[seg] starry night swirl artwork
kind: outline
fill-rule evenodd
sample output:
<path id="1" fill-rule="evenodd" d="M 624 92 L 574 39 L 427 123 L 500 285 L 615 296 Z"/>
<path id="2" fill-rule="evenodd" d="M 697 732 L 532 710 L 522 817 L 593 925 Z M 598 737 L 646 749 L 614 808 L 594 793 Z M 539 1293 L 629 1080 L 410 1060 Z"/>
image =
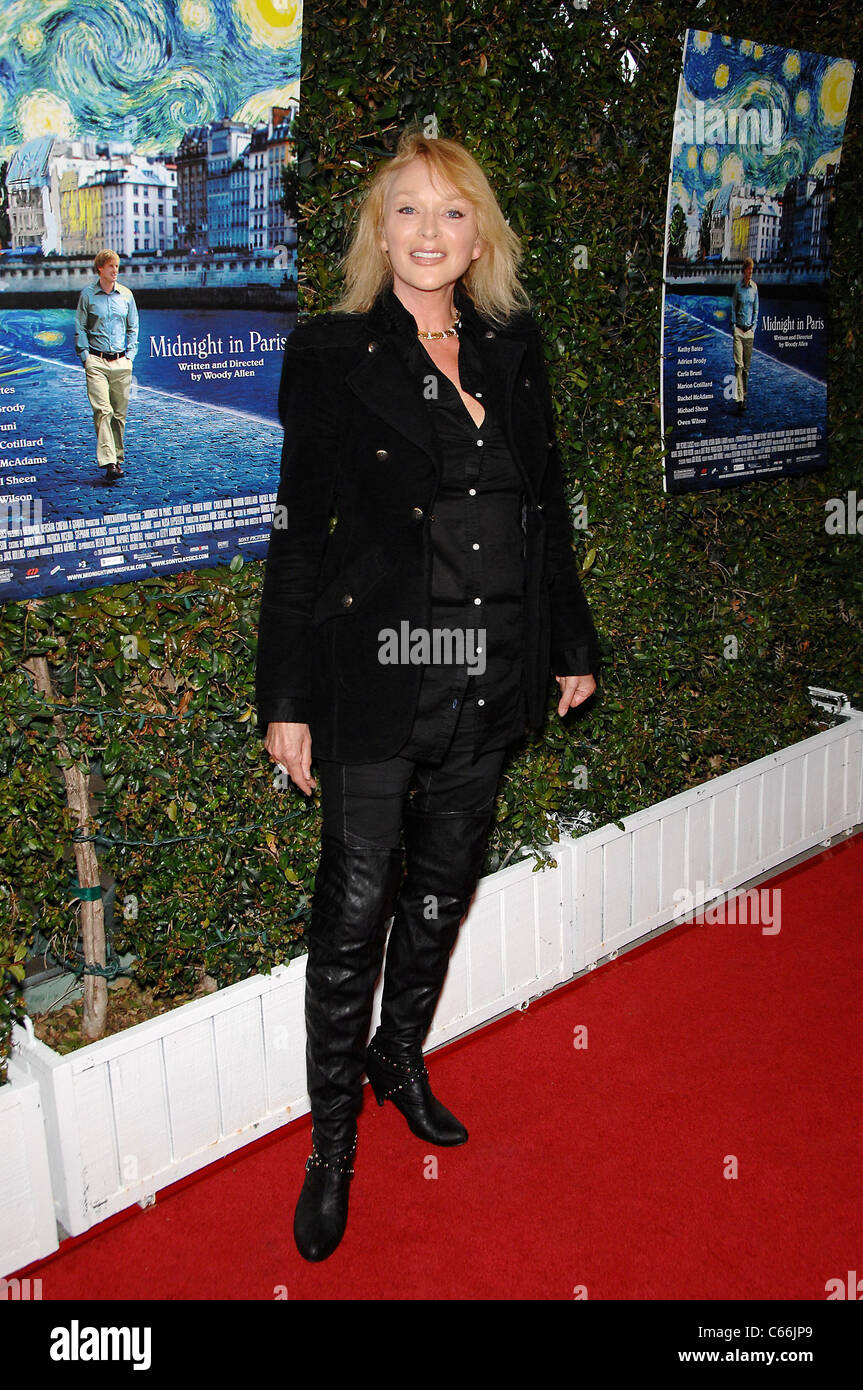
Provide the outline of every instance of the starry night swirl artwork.
<path id="1" fill-rule="evenodd" d="M 38 135 L 92 135 L 105 141 L 130 139 L 141 153 L 175 149 L 186 131 L 226 117 L 253 124 L 265 120 L 269 107 L 282 105 L 299 93 L 302 4 L 291 0 L 109 0 L 5 0 L 0 18 L 0 147 L 7 158 L 14 147 Z"/>

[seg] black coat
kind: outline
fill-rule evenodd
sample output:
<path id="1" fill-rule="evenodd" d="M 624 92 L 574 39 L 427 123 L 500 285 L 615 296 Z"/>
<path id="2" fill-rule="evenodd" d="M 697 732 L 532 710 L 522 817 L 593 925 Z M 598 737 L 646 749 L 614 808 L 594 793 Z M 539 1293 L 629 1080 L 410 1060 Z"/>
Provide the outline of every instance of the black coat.
<path id="1" fill-rule="evenodd" d="M 441 470 L 436 437 L 422 392 L 394 344 L 395 328 L 408 312 L 389 288 L 364 315 L 323 314 L 297 325 L 285 348 L 279 403 L 285 434 L 280 481 L 262 589 L 256 672 L 258 727 L 263 736 L 270 720 L 309 723 L 314 756 L 357 764 L 394 757 L 410 732 L 423 667 L 415 664 L 382 664 L 378 659 L 381 629 L 431 627 L 431 544 L 429 526 Z M 459 284 L 454 301 L 483 358 L 486 402 L 501 420 L 524 483 L 523 531 L 526 574 L 525 670 L 528 722 L 537 729 L 544 721 L 551 677 L 599 672 L 598 643 L 574 556 L 572 518 L 566 499 L 540 336 L 531 315 L 519 313 L 502 328 L 487 323 Z M 330 533 L 331 512 L 338 520 Z"/>

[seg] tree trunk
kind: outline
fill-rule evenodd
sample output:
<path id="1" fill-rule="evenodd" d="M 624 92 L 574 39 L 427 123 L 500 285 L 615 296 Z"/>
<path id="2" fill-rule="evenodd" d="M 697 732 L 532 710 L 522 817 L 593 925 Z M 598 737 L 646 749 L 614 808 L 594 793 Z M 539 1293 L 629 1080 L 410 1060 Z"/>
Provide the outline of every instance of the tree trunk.
<path id="1" fill-rule="evenodd" d="M 79 902 L 85 964 L 106 966 L 106 952 L 103 903 L 101 897 L 91 901 L 85 899 Z M 84 1006 L 82 1027 L 84 1036 L 91 1041 L 103 1037 L 107 1008 L 107 981 L 104 976 L 85 973 L 83 977 Z M 77 829 L 87 834 L 90 824 L 89 801 L 89 778 L 75 762 L 63 768 L 68 805 L 75 815 Z M 82 888 L 100 887 L 100 869 L 93 842 L 75 840 L 74 848 L 78 882 Z M 33 677 L 38 689 L 52 704 L 57 700 L 45 657 L 31 657 L 23 664 Z M 65 723 L 61 714 L 57 712 L 52 718 L 58 737 L 58 755 L 66 761 L 70 758 L 66 737 Z"/>

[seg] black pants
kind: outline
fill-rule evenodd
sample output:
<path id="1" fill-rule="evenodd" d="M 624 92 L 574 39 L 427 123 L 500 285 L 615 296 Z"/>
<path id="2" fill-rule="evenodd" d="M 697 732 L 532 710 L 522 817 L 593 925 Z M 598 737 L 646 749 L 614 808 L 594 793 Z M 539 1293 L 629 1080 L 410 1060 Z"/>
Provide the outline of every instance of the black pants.
<path id="1" fill-rule="evenodd" d="M 323 824 L 321 833 L 354 847 L 398 848 L 404 811 L 414 776 L 417 786 L 411 801 L 413 808 L 427 814 L 454 812 L 470 813 L 485 809 L 494 799 L 508 747 L 486 750 L 474 761 L 473 753 L 476 706 L 474 697 L 464 701 L 450 746 L 441 762 L 397 755 L 381 762 L 347 765 L 339 762 L 318 759 Z"/>
<path id="2" fill-rule="evenodd" d="M 362 1104 L 362 1078 L 375 982 L 382 966 L 388 916 L 394 910 L 386 962 L 377 1044 L 386 1056 L 418 1057 L 444 982 L 449 956 L 478 878 L 493 817 L 493 806 L 506 746 L 473 757 L 475 707 L 470 700 L 463 707 L 444 758 L 395 757 L 362 766 L 318 759 L 323 817 L 321 856 L 316 877 L 307 963 L 305 1001 L 308 1080 L 316 1147 L 330 1154 L 347 1149 L 356 1133 L 356 1116 Z M 399 889 L 403 828 L 407 873 Z M 423 751 L 416 727 L 409 746 L 413 755 Z M 408 797 L 414 776 L 418 785 L 412 799 Z"/>

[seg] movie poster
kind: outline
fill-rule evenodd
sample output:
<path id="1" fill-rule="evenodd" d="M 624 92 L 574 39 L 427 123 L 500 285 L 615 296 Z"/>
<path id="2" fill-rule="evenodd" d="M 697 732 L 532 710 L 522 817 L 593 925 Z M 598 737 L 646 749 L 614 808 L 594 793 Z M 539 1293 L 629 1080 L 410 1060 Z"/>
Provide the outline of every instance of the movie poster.
<path id="1" fill-rule="evenodd" d="M 850 60 L 691 30 L 686 35 L 676 110 L 667 209 L 662 334 L 662 429 L 668 446 L 663 487 L 670 493 L 724 487 L 755 478 L 797 474 L 827 467 L 827 331 L 832 219 L 845 125 L 855 67 Z"/>
<path id="2" fill-rule="evenodd" d="M 296 317 L 296 236 L 292 133 L 299 98 L 302 0 L 8 0 L 0 16 L 0 601 L 117 583 L 266 553 L 279 476 L 282 435 L 276 401 L 283 348 Z"/>

